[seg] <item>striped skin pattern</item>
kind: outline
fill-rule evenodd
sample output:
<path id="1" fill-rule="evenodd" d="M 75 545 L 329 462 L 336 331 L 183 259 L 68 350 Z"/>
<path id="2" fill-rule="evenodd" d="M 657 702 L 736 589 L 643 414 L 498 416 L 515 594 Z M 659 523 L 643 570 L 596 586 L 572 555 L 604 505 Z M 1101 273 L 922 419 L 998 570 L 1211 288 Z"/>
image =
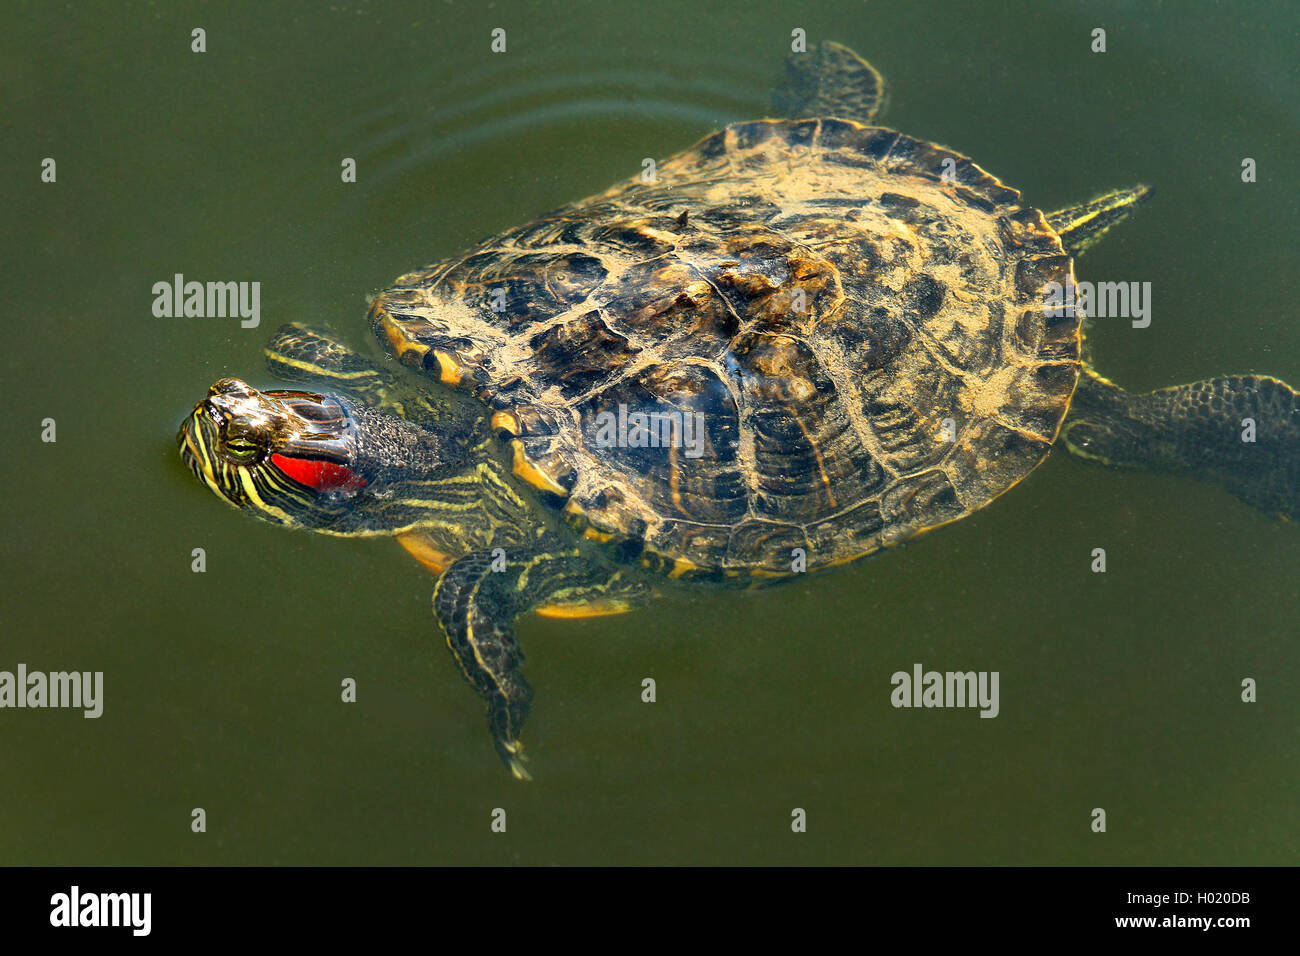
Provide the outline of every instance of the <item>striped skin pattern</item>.
<path id="1" fill-rule="evenodd" d="M 234 379 L 225 379 L 213 385 L 206 400 L 198 404 L 177 435 L 183 460 L 201 481 L 224 500 L 238 508 L 252 507 L 266 519 L 289 527 L 313 527 L 328 522 L 331 510 L 341 514 L 349 510 L 341 499 L 336 509 L 329 509 L 328 499 L 316 494 L 272 465 L 263 465 L 272 452 L 281 451 L 303 426 L 320 425 L 313 433 L 325 437 L 341 434 L 347 418 L 342 406 L 324 404 L 324 396 L 295 392 L 261 394 Z M 247 455 L 233 454 L 232 443 L 247 442 Z M 332 456 L 339 465 L 347 461 L 347 453 L 342 448 Z M 320 453 L 328 455 L 326 442 L 319 442 Z M 311 417 L 294 414 L 312 408 Z"/>
<path id="2" fill-rule="evenodd" d="M 544 528 L 504 467 L 486 451 L 490 439 L 480 425 L 450 436 L 368 407 L 343 396 L 291 391 L 258 392 L 235 378 L 219 381 L 183 424 L 177 439 L 183 458 L 194 474 L 223 500 L 277 524 L 340 536 L 387 536 L 419 533 L 431 546 L 453 555 L 491 546 L 512 547 L 534 544 Z M 311 471 L 282 466 L 284 459 L 335 465 L 356 478 L 316 488 L 294 477 Z M 247 458 L 240 458 L 231 445 L 244 439 L 253 447 Z"/>
<path id="3" fill-rule="evenodd" d="M 552 546 L 549 550 L 537 548 L 513 552 L 504 568 L 497 566 L 491 553 L 472 553 L 454 562 L 439 578 L 432 597 L 435 614 L 443 624 L 449 647 L 465 678 L 487 703 L 488 723 L 500 758 L 517 779 L 530 779 L 519 733 L 531 707 L 533 692 L 522 671 L 524 657 L 510 624 L 516 616 L 536 606 L 538 593 L 561 605 L 581 607 L 590 600 L 621 601 L 625 610 L 646 597 L 645 583 L 629 577 L 626 569 L 612 571 L 591 559 L 578 547 Z"/>

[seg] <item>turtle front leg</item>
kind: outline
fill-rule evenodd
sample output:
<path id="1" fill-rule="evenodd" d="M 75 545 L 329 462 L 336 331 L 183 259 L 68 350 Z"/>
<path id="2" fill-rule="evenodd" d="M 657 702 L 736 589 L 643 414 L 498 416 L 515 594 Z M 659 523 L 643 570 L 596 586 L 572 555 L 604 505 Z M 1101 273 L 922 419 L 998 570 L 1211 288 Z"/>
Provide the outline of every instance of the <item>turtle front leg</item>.
<path id="1" fill-rule="evenodd" d="M 554 550 L 478 551 L 454 561 L 439 578 L 433 593 L 433 609 L 462 674 L 486 702 L 489 726 L 499 755 L 516 779 L 531 780 L 519 734 L 530 708 L 533 692 L 522 672 L 524 656 L 511 627 L 516 617 L 531 610 L 563 616 L 587 616 L 627 611 L 644 596 L 645 586 L 625 579 L 625 570 L 614 569 L 575 548 Z"/>
<path id="2" fill-rule="evenodd" d="M 278 329 L 264 349 L 268 370 L 286 381 L 310 385 L 323 385 L 343 393 L 374 409 L 418 421 L 438 421 L 448 416 L 448 403 L 409 386 L 394 372 L 357 353 L 325 331 L 297 324 L 285 324 Z"/>

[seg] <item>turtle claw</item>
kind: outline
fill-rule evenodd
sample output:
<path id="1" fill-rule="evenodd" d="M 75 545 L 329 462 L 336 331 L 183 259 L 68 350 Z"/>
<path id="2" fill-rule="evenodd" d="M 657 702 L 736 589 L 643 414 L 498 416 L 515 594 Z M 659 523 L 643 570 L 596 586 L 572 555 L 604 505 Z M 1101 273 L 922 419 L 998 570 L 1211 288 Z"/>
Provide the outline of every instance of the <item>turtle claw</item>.
<path id="1" fill-rule="evenodd" d="M 523 745 L 517 740 L 507 742 L 507 741 L 498 740 L 498 747 L 503 760 L 515 779 L 523 781 L 529 781 L 533 779 L 526 766 L 529 758 L 523 751 Z"/>

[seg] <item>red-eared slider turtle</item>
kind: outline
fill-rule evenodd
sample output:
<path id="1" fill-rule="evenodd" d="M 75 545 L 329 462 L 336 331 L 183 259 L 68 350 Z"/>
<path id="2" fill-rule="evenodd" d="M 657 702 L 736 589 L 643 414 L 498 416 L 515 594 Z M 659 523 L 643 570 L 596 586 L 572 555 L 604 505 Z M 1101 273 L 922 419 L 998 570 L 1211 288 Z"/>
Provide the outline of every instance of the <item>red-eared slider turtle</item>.
<path id="1" fill-rule="evenodd" d="M 427 379 L 396 376 L 321 332 L 287 325 L 267 347 L 271 370 L 295 382 L 325 382 L 327 391 L 257 391 L 235 378 L 218 381 L 180 429 L 181 453 L 195 473 L 224 500 L 272 522 L 343 536 L 394 535 L 437 572 L 434 612 L 459 667 L 485 700 L 497 749 L 516 776 L 526 777 L 519 734 L 532 700 L 512 622 L 527 611 L 576 616 L 627 610 L 665 581 L 751 583 L 846 563 L 972 513 L 1024 478 L 1059 440 L 1086 459 L 1210 479 L 1271 514 L 1294 515 L 1300 481 L 1300 415 L 1296 392 L 1276 379 L 1240 375 L 1133 396 L 1081 362 L 1080 312 L 1052 306 L 1051 293 L 1072 283 L 1072 257 L 1132 209 L 1149 191 L 1139 186 L 1045 215 L 961 154 L 874 124 L 883 84 L 875 70 L 844 47 L 828 44 L 794 56 L 776 102 L 783 118 L 733 124 L 658 165 L 656 181 L 630 180 L 401 278 L 372 302 L 369 321 L 386 351 Z M 1257 442 L 1239 440 L 1244 417 L 1257 422 Z"/>

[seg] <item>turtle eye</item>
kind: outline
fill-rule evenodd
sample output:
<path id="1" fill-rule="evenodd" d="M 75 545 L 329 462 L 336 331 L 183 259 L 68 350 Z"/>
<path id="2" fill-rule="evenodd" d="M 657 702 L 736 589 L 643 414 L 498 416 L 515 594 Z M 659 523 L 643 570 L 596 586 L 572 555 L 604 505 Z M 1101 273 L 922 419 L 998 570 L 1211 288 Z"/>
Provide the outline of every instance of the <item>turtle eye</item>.
<path id="1" fill-rule="evenodd" d="M 229 457 L 241 463 L 248 463 L 252 461 L 258 456 L 260 449 L 257 443 L 243 436 L 235 436 L 227 439 L 224 444 L 225 449 Z"/>

